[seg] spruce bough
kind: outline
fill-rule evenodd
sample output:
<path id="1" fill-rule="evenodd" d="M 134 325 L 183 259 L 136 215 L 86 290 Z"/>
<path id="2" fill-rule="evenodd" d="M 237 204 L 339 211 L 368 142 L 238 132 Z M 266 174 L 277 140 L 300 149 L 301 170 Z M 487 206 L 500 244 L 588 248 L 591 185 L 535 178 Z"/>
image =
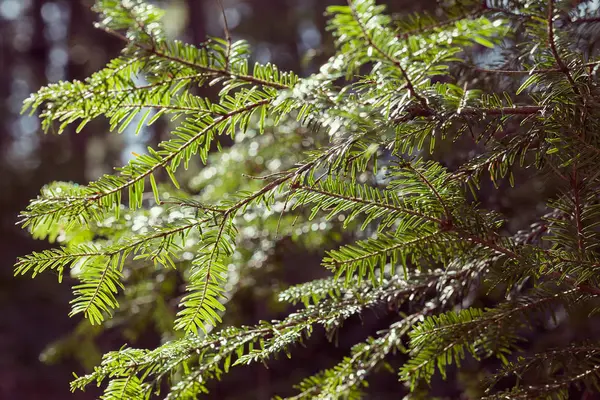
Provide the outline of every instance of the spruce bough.
<path id="1" fill-rule="evenodd" d="M 362 398 L 370 375 L 392 358 L 404 360 L 397 377 L 410 389 L 407 398 L 428 398 L 433 378 L 478 362 L 484 377 L 470 395 L 488 398 L 567 398 L 575 390 L 593 392 L 600 390 L 600 344 L 591 332 L 555 346 L 531 346 L 541 326 L 594 326 L 599 295 L 599 206 L 600 106 L 593 38 L 585 37 L 585 27 L 597 22 L 591 5 L 573 8 L 572 2 L 550 0 L 441 2 L 437 17 L 422 14 L 396 20 L 372 0 L 357 0 L 326 10 L 337 50 L 316 74 L 303 78 L 269 64 L 249 65 L 250 51 L 245 41 L 232 41 L 229 33 L 196 46 L 169 39 L 162 30 L 160 9 L 141 0 L 96 0 L 99 28 L 124 41 L 121 55 L 84 81 L 61 82 L 44 87 L 25 101 L 24 110 L 39 110 L 44 130 L 60 133 L 71 124 L 79 131 L 89 122 L 104 115 L 113 131 L 149 126 L 162 117 L 170 120 L 170 137 L 114 172 L 84 186 L 59 181 L 45 187 L 21 215 L 21 224 L 35 237 L 58 242 L 58 247 L 19 258 L 15 272 L 34 276 L 47 270 L 76 281 L 71 315 L 82 314 L 87 320 L 77 329 L 126 325 L 136 316 L 151 321 L 163 337 L 163 344 L 152 350 L 127 347 L 107 353 L 93 371 L 72 381 L 73 391 L 95 383 L 104 385 L 103 399 L 193 399 L 207 391 L 207 382 L 241 365 L 265 361 L 283 352 L 293 358 L 294 347 L 320 325 L 332 336 L 347 319 L 383 305 L 397 316 L 389 327 L 355 346 L 339 364 L 299 382 L 296 398 Z M 279 301 L 302 305 L 282 320 L 237 327 L 223 323 L 229 300 L 254 268 L 269 263 L 267 255 L 282 235 L 291 238 L 299 248 L 317 249 L 334 247 L 321 260 L 331 276 L 291 287 L 279 293 Z M 525 227 L 483 204 L 491 189 L 486 185 L 525 187 L 529 177 L 542 177 L 552 190 L 541 194 L 545 209 Z M 442 155 L 465 148 L 474 149 L 456 166 L 441 165 Z M 180 186 L 181 170 L 197 164 L 205 165 L 196 177 Z M 192 87 L 220 87 L 217 99 L 198 96 Z M 233 145 L 220 148 L 224 135 L 233 139 Z M 487 62 L 473 61 L 487 47 Z M 182 293 L 176 279 L 186 281 Z"/>

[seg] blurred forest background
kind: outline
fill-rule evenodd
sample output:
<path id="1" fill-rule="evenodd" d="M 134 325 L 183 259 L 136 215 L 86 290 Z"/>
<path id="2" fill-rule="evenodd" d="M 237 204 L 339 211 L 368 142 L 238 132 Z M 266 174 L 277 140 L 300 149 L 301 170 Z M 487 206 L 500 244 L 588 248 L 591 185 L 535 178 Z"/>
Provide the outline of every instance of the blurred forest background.
<path id="1" fill-rule="evenodd" d="M 74 371 L 83 372 L 83 368 L 75 357 L 57 358 L 51 364 L 41 362 L 40 355 L 47 345 L 65 336 L 79 321 L 68 317 L 70 294 L 69 285 L 59 285 L 52 273 L 35 280 L 25 277 L 13 278 L 13 267 L 16 257 L 49 247 L 48 243 L 32 239 L 15 224 L 18 214 L 46 183 L 57 180 L 85 183 L 124 164 L 132 153 L 162 140 L 168 133 L 168 125 L 158 123 L 136 136 L 132 130 L 119 135 L 109 134 L 104 120 L 91 123 L 78 135 L 71 129 L 62 135 L 42 135 L 37 116 L 20 115 L 22 100 L 42 86 L 60 80 L 84 79 L 118 54 L 123 43 L 92 27 L 96 15 L 90 10 L 93 0 L 0 0 L 0 399 L 92 399 L 99 393 L 70 393 L 68 384 Z M 331 40 L 325 30 L 324 7 L 341 1 L 299 0 L 222 0 L 233 39 L 246 39 L 252 44 L 255 58 L 261 62 L 273 61 L 283 69 L 291 69 L 302 75 L 310 74 L 332 50 Z M 346 354 L 350 344 L 385 325 L 386 321 L 377 322 L 376 316 L 367 316 L 361 321 L 353 321 L 359 338 L 352 334 L 352 325 L 337 349 L 333 348 L 322 335 L 315 335 L 309 348 L 297 352 L 294 364 L 282 362 L 271 368 L 240 368 L 212 391 L 210 397 L 217 399 L 264 399 L 287 390 L 305 376 L 332 365 Z M 224 18 L 216 0 L 165 0 L 160 3 L 167 9 L 166 24 L 171 36 L 196 44 L 200 43 L 207 35 L 222 36 Z M 287 251 L 285 258 L 279 261 L 286 271 L 278 275 L 283 281 L 298 282 L 310 279 L 320 269 L 317 255 L 311 263 L 291 257 Z M 243 323 L 250 324 L 277 316 L 269 305 L 272 294 L 247 293 L 249 300 L 241 310 Z M 373 383 L 375 398 L 399 398 L 397 376 L 393 372 Z M 392 12 L 403 14 L 433 8 L 435 1 L 396 0 L 388 2 Z M 114 349 L 127 341 L 120 332 L 109 331 L 98 338 L 102 351 Z M 131 345 L 152 347 L 158 344 L 158 338 L 150 332 Z M 315 273 L 308 270 L 306 265 L 314 265 Z"/>

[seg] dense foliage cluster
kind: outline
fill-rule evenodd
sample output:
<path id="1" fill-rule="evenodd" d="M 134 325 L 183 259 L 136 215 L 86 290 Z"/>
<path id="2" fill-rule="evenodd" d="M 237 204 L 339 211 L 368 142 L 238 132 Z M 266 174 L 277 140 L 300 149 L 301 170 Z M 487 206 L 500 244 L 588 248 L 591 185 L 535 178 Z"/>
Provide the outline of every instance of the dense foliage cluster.
<path id="1" fill-rule="evenodd" d="M 36 237 L 58 242 L 61 246 L 20 258 L 15 273 L 35 275 L 49 270 L 75 278 L 72 314 L 83 314 L 92 325 L 113 326 L 143 319 L 162 334 L 163 344 L 154 349 L 125 348 L 105 354 L 100 365 L 71 383 L 74 390 L 96 383 L 105 385 L 103 399 L 144 399 L 159 395 L 169 399 L 192 399 L 207 391 L 207 382 L 220 377 L 235 366 L 266 361 L 280 353 L 289 354 L 319 326 L 343 336 L 342 321 L 382 305 L 397 317 L 387 329 L 355 346 L 339 364 L 299 383 L 296 398 L 361 398 L 370 376 L 394 357 L 404 360 L 397 376 L 410 390 L 409 398 L 428 398 L 429 382 L 476 362 L 483 380 L 470 386 L 472 398 L 568 398 L 573 391 L 596 391 L 600 383 L 600 345 L 591 328 L 599 297 L 599 200 L 600 110 L 594 37 L 581 27 L 596 22 L 592 3 L 548 0 L 441 1 L 437 14 L 394 19 L 372 0 L 357 0 L 327 10 L 337 52 L 315 74 L 302 78 L 271 65 L 249 65 L 250 51 L 245 41 L 233 41 L 229 33 L 196 46 L 169 39 L 162 30 L 160 9 L 141 0 L 97 0 L 98 27 L 125 42 L 121 55 L 84 81 L 61 82 L 44 87 L 26 101 L 25 109 L 40 110 L 45 130 L 60 133 L 72 123 L 79 128 L 103 115 L 119 133 L 135 122 L 137 131 L 163 117 L 174 126 L 169 138 L 116 171 L 84 186 L 68 183 L 49 184 L 22 214 L 22 224 Z M 222 325 L 232 294 L 260 268 L 282 235 L 306 249 L 331 248 L 321 261 L 331 276 L 285 289 L 278 300 L 298 305 L 285 319 L 238 327 Z M 545 184 L 535 192 L 546 203 L 521 227 L 480 199 L 495 187 L 525 186 L 532 175 Z M 573 323 L 581 333 L 558 346 L 532 346 L 538 327 L 549 330 Z M 181 171 L 198 162 L 204 166 L 198 175 L 180 187 Z M 443 154 L 466 147 L 459 166 L 441 163 Z M 200 96 L 197 87 L 218 87 L 218 96 Z M 86 321 L 79 334 L 91 334 Z"/>

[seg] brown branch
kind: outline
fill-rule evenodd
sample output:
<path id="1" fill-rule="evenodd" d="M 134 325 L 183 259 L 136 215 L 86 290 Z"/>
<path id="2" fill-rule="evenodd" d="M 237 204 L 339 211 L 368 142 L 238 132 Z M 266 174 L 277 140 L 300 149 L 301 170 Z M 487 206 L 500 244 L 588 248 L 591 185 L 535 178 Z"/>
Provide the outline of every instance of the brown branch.
<path id="1" fill-rule="evenodd" d="M 533 70 L 516 70 L 496 69 L 492 69 L 482 68 L 473 66 L 469 66 L 474 70 L 481 73 L 501 74 L 514 75 L 530 75 L 538 73 L 548 73 L 561 72 L 560 68 L 553 68 Z"/>
<path id="2" fill-rule="evenodd" d="M 513 18 L 520 19 L 524 19 L 529 20 L 533 18 L 533 16 L 532 15 L 524 14 L 519 14 L 509 10 L 501 8 L 495 7 L 489 7 L 485 4 L 485 0 L 484 1 L 484 6 L 489 12 L 493 12 L 500 13 Z"/>
<path id="3" fill-rule="evenodd" d="M 582 218 L 580 191 L 581 187 L 577 175 L 577 169 L 574 163 L 570 182 L 571 188 L 573 192 L 574 213 L 574 217 L 576 225 L 577 233 L 577 242 L 579 253 L 583 252 L 584 248 L 583 238 L 584 238 Z"/>
<path id="4" fill-rule="evenodd" d="M 109 34 L 116 37 L 129 44 L 132 44 L 141 50 L 148 52 L 158 57 L 173 61 L 204 72 L 211 74 L 223 76 L 237 79 L 262 86 L 272 87 L 278 89 L 289 89 L 289 87 L 282 84 L 271 82 L 249 75 L 235 74 L 225 69 L 217 69 L 196 64 L 180 58 L 171 56 L 154 48 L 149 48 L 133 41 L 116 31 L 107 27 L 100 26 L 99 28 Z"/>
<path id="5" fill-rule="evenodd" d="M 479 17 L 492 10 L 481 7 L 481 8 L 473 12 L 463 14 L 440 22 L 416 29 L 415 29 L 398 34 L 397 37 L 401 39 L 406 39 L 411 36 L 420 34 L 424 33 L 453 24 L 464 19 Z"/>
<path id="6" fill-rule="evenodd" d="M 210 211 L 218 213 L 223 214 L 228 210 L 220 208 L 219 208 L 198 203 L 196 204 L 183 202 L 181 201 L 161 201 L 157 204 L 160 205 L 176 205 L 182 207 L 189 207 L 200 210 L 206 211 Z"/>
<path id="7" fill-rule="evenodd" d="M 362 23 L 360 19 L 355 10 L 352 0 L 348 0 L 349 6 L 355 21 L 356 21 L 369 45 L 389 61 L 395 65 L 400 71 L 406 82 L 406 86 L 411 96 L 418 100 L 423 108 L 423 109 L 431 110 L 425 98 L 418 94 L 407 72 L 399 61 L 384 51 L 373 42 L 373 40 Z"/>
<path id="8" fill-rule="evenodd" d="M 197 113 L 201 115 L 210 115 L 221 116 L 225 115 L 221 112 L 217 112 L 209 110 L 198 108 L 182 106 L 174 105 L 143 104 L 120 104 L 118 108 L 133 109 L 140 108 L 138 109 L 147 108 L 151 108 L 153 109 L 164 110 L 181 111 L 186 113 L 191 112 Z"/>
<path id="9" fill-rule="evenodd" d="M 226 64 L 225 69 L 229 68 L 230 61 L 230 57 L 232 45 L 232 40 L 229 28 L 226 14 L 225 9 L 221 0 L 216 0 L 222 14 L 224 26 L 224 31 L 225 39 L 227 43 L 226 56 L 225 55 L 226 60 Z"/>
<path id="10" fill-rule="evenodd" d="M 379 249 L 358 257 L 354 257 L 346 260 L 340 261 L 335 259 L 331 255 L 331 262 L 323 262 L 324 265 L 330 265 L 338 267 L 362 261 L 375 256 L 376 255 L 387 255 L 397 249 L 410 246 L 420 242 L 426 242 L 431 239 L 438 235 L 442 231 L 435 231 L 428 234 L 408 241 L 396 244 L 387 248 Z"/>
<path id="11" fill-rule="evenodd" d="M 493 250 L 500 254 L 502 254 L 514 260 L 521 261 L 523 260 L 523 257 L 511 250 L 498 244 L 496 241 L 482 238 L 471 233 L 461 228 L 455 227 L 450 228 L 461 237 L 460 238 L 485 247 Z"/>
<path id="12" fill-rule="evenodd" d="M 406 167 L 417 175 L 419 179 L 427 186 L 434 195 L 444 210 L 445 217 L 446 219 L 445 223 L 450 223 L 452 219 L 452 214 L 450 210 L 445 202 L 439 193 L 430 181 L 416 168 L 415 169 L 409 161 L 406 165 Z"/>
<path id="13" fill-rule="evenodd" d="M 369 200 L 357 197 L 346 196 L 344 195 L 315 188 L 311 186 L 301 185 L 298 188 L 306 191 L 323 195 L 351 202 L 367 205 L 375 206 L 387 209 L 393 211 L 403 213 L 421 218 L 426 221 L 433 222 L 439 225 L 443 225 L 444 221 L 438 218 L 429 216 L 420 212 L 407 208 Z"/>
<path id="14" fill-rule="evenodd" d="M 204 135 L 226 120 L 234 116 L 261 106 L 268 104 L 272 99 L 266 99 L 253 103 L 252 103 L 223 115 L 211 123 L 204 129 L 192 137 L 180 146 L 177 151 L 170 154 L 161 159 L 161 161 L 134 178 L 108 191 L 101 192 L 91 197 L 83 198 L 89 201 L 96 201 L 102 198 L 120 191 L 151 175 L 156 170 L 165 166 L 174 158 Z"/>
<path id="15" fill-rule="evenodd" d="M 571 24 L 577 25 L 578 24 L 592 23 L 596 23 L 600 22 L 600 17 L 589 17 L 587 18 L 582 18 L 572 19 L 568 22 Z"/>
<path id="16" fill-rule="evenodd" d="M 502 116 L 515 115 L 519 115 L 528 116 L 543 113 L 545 108 L 540 106 L 516 106 L 514 107 L 486 108 L 466 107 L 457 110 L 457 115 L 477 116 L 486 115 L 490 115 L 494 116 L 498 115 Z M 415 120 L 417 117 L 428 118 L 434 116 L 435 112 L 431 109 L 412 108 L 405 115 L 393 119 L 393 122 L 398 123 L 403 123 Z"/>
<path id="17" fill-rule="evenodd" d="M 580 93 L 576 83 L 571 75 L 570 71 L 560 56 L 556 46 L 555 39 L 554 27 L 553 23 L 554 9 L 554 0 L 549 0 L 548 3 L 547 30 L 548 40 L 550 49 L 557 64 L 561 72 L 564 74 L 571 85 L 575 94 L 579 95 Z"/>
<path id="18" fill-rule="evenodd" d="M 477 108 L 467 107 L 463 108 L 458 111 L 459 114 L 468 115 L 480 115 L 484 114 L 491 115 L 530 115 L 537 114 L 543 111 L 545 107 L 537 106 L 518 106 L 514 107 L 488 108 Z"/>
<path id="19" fill-rule="evenodd" d="M 513 18 L 530 19 L 533 17 L 525 14 L 518 14 L 505 9 L 487 6 L 486 2 L 483 1 L 479 9 L 472 12 L 468 12 L 427 26 L 400 33 L 396 36 L 401 39 L 406 39 L 411 36 L 429 32 L 439 28 L 443 28 L 444 27 L 465 19 L 477 18 L 489 13 L 501 13 Z"/>
<path id="20" fill-rule="evenodd" d="M 584 284 L 577 284 L 575 279 L 567 276 L 563 276 L 560 272 L 553 272 L 549 274 L 548 273 L 547 277 L 555 279 L 564 281 L 573 286 L 578 290 L 595 296 L 600 296 L 600 288 Z"/>
<path id="21" fill-rule="evenodd" d="M 198 74 L 188 75 L 176 77 L 169 78 L 169 81 L 160 81 L 144 85 L 137 86 L 121 89 L 111 89 L 104 91 L 100 92 L 88 91 L 84 92 L 85 95 L 90 94 L 95 95 L 104 93 L 111 94 L 126 94 L 131 93 L 136 91 L 151 90 L 162 86 L 174 84 L 172 83 L 186 80 L 190 80 L 190 81 L 207 76 L 207 73 L 200 73 Z"/>

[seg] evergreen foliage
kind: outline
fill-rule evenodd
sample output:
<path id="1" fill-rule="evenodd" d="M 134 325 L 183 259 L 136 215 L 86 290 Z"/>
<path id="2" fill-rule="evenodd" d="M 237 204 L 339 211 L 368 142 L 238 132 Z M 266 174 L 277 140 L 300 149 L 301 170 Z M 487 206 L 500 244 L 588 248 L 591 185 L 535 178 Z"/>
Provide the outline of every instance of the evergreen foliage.
<path id="1" fill-rule="evenodd" d="M 100 29 L 123 40 L 122 55 L 84 81 L 61 82 L 42 88 L 25 101 L 24 110 L 40 111 L 44 130 L 61 134 L 69 124 L 80 128 L 104 115 L 113 131 L 121 132 L 137 120 L 136 132 L 164 117 L 174 125 L 170 137 L 118 170 L 84 186 L 60 182 L 47 185 L 21 215 L 21 224 L 35 237 L 58 242 L 59 247 L 19 258 L 15 273 L 34 276 L 47 270 L 76 279 L 71 315 L 82 314 L 92 325 L 113 326 L 139 318 L 154 321 L 164 343 L 153 350 L 124 347 L 106 354 L 93 371 L 72 381 L 73 391 L 97 383 L 105 386 L 103 399 L 193 399 L 206 392 L 208 382 L 241 365 L 267 361 L 281 353 L 293 357 L 295 344 L 303 343 L 319 325 L 333 338 L 347 318 L 385 304 L 395 312 L 397 322 L 355 346 L 340 363 L 298 383 L 296 398 L 361 398 L 368 389 L 368 375 L 400 358 L 398 376 L 412 391 L 407 398 L 427 398 L 434 376 L 446 377 L 467 364 L 478 363 L 487 376 L 476 393 L 489 398 L 569 398 L 569 390 L 600 391 L 600 349 L 593 333 L 562 347 L 529 351 L 536 327 L 552 324 L 583 324 L 595 319 L 600 293 L 598 248 L 600 215 L 597 160 L 600 154 L 600 104 L 593 38 L 584 39 L 580 26 L 596 22 L 593 7 L 560 0 L 476 1 L 440 1 L 439 15 L 416 15 L 396 20 L 372 0 L 357 0 L 326 10 L 337 50 L 316 74 L 303 78 L 272 65 L 250 64 L 250 50 L 246 42 L 211 37 L 199 47 L 169 39 L 161 26 L 162 10 L 142 0 L 96 0 Z M 221 326 L 241 275 L 284 235 L 301 247 L 316 249 L 334 246 L 321 261 L 331 276 L 288 288 L 279 294 L 280 301 L 301 305 L 284 319 L 243 327 Z M 495 186 L 524 184 L 524 172 L 543 177 L 557 189 L 546 197 L 546 207 L 528 228 L 511 226 L 509 217 L 478 202 L 489 179 Z M 462 140 L 473 142 L 478 150 L 455 169 L 439 163 L 440 149 L 458 147 Z M 182 170 L 199 161 L 205 167 L 189 185 L 177 182 Z M 217 99 L 199 96 L 196 87 L 219 87 Z M 490 60 L 485 66 L 473 56 L 484 47 Z M 497 292 L 500 300 L 485 304 L 480 299 Z M 234 140 L 232 146 L 222 146 L 224 135 Z M 177 279 L 185 280 L 185 292 L 178 291 Z M 90 332 L 86 321 L 79 334 Z M 176 298 L 178 311 L 168 304 Z"/>

